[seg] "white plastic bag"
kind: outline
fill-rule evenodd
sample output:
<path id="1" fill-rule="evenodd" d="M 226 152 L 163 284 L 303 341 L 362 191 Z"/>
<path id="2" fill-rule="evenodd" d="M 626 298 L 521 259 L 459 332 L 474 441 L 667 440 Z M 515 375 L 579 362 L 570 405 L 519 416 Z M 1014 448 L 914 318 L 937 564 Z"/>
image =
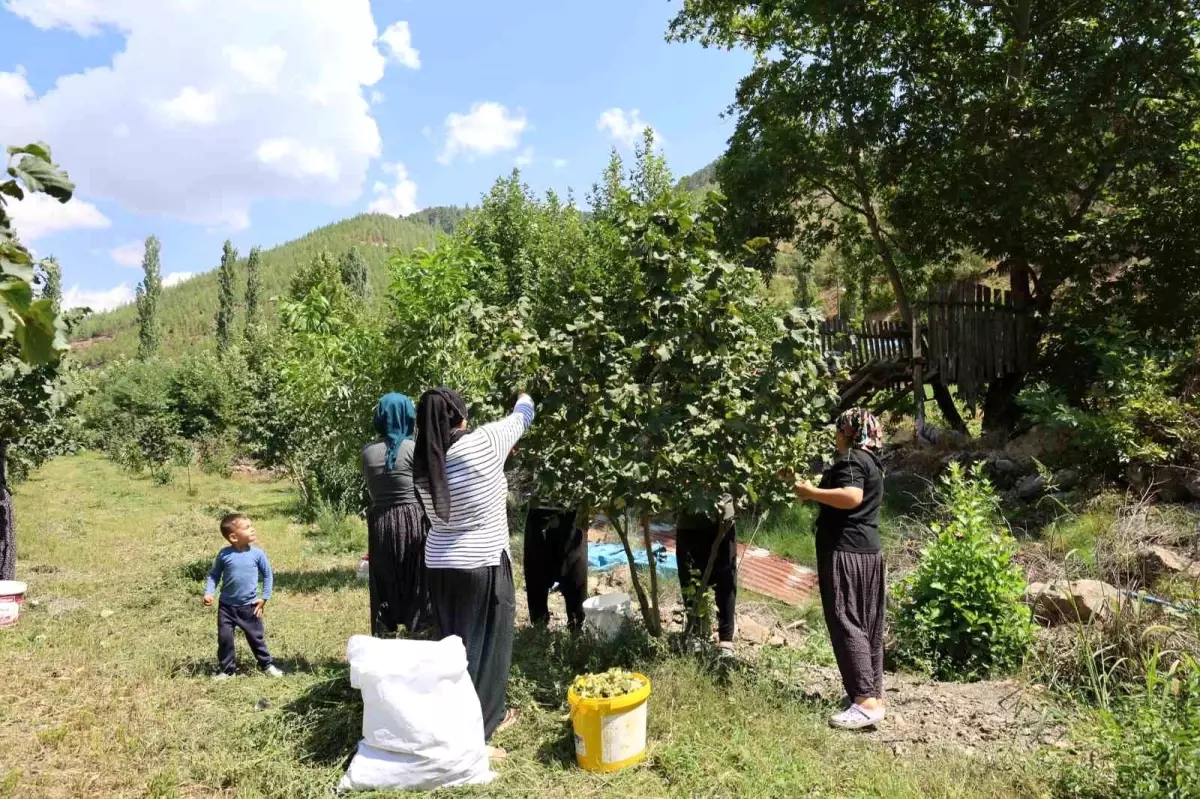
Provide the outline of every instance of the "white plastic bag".
<path id="1" fill-rule="evenodd" d="M 496 775 L 490 770 L 480 705 L 467 669 L 466 650 L 457 635 L 438 641 L 381 640 L 366 636 L 351 637 L 346 653 L 351 667 L 351 684 L 362 692 L 364 706 L 363 739 L 337 790 L 403 789 L 420 790 L 490 782 Z"/>

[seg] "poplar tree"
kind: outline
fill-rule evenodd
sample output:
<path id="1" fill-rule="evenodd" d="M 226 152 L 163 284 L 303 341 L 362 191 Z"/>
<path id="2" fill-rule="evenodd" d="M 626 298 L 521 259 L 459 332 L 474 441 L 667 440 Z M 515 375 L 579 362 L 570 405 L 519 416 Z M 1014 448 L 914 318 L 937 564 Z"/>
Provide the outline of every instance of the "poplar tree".
<path id="1" fill-rule="evenodd" d="M 144 276 L 136 291 L 136 302 L 138 314 L 139 332 L 138 360 L 147 360 L 156 354 L 160 345 L 161 333 L 158 317 L 158 310 L 162 289 L 160 257 L 160 243 L 156 236 L 151 236 L 146 239 L 142 264 Z"/>

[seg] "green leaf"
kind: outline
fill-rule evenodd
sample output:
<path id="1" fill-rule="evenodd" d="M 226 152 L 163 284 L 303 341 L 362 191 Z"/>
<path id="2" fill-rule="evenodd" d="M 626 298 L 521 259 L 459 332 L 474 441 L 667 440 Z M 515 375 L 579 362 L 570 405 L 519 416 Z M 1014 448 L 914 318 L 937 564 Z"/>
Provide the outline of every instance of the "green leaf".
<path id="1" fill-rule="evenodd" d="M 36 142 L 22 146 L 10 146 L 6 149 L 10 157 L 14 155 L 23 154 L 27 154 L 51 163 L 52 161 L 51 151 L 49 145 L 41 142 Z"/>
<path id="2" fill-rule="evenodd" d="M 24 193 L 17 182 L 13 179 L 0 184 L 0 194 L 4 194 L 12 197 L 19 201 L 24 199 Z"/>
<path id="3" fill-rule="evenodd" d="M 29 191 L 45 193 L 62 203 L 68 202 L 71 198 L 75 187 L 64 171 L 54 165 L 49 161 L 34 155 L 25 155 L 8 171 L 12 176 L 21 180 Z"/>

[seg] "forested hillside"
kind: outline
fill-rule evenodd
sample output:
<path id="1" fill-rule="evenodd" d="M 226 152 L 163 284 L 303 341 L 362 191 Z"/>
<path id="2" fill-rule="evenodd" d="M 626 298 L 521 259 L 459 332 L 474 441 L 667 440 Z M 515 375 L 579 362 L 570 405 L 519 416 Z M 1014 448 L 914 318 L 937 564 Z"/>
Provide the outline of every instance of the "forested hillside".
<path id="1" fill-rule="evenodd" d="M 392 248 L 406 250 L 433 245 L 439 232 L 454 226 L 464 209 L 434 209 L 403 219 L 377 214 L 365 214 L 320 228 L 298 239 L 262 252 L 262 292 L 268 302 L 286 289 L 292 276 L 301 265 L 307 264 L 322 250 L 337 256 L 357 246 L 368 263 L 370 282 L 377 295 L 387 287 L 387 257 Z M 214 346 L 214 323 L 218 302 L 217 275 L 215 269 L 164 290 L 159 315 L 162 328 L 161 352 L 168 358 L 199 348 L 208 349 Z M 137 310 L 134 303 L 111 311 L 93 315 L 81 324 L 73 337 L 73 349 L 84 364 L 96 364 L 122 356 L 134 356 L 138 341 Z M 239 253 L 237 297 L 243 297 L 245 285 L 245 253 Z M 219 261 L 220 253 L 213 251 L 213 266 Z M 274 321 L 275 313 L 269 312 L 262 316 Z M 420 216 L 437 211 L 427 221 Z M 169 264 L 170 253 L 163 254 Z"/>

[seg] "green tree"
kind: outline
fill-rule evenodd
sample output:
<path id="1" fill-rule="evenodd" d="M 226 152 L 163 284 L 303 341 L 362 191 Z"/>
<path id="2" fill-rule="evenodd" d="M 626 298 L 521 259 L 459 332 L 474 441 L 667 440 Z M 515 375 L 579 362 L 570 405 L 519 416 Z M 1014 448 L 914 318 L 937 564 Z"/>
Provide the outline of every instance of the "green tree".
<path id="1" fill-rule="evenodd" d="M 218 307 L 216 319 L 216 336 L 218 351 L 223 353 L 229 350 L 232 343 L 235 309 L 235 290 L 237 251 L 228 239 L 224 244 L 222 258 L 218 273 Z"/>
<path id="2" fill-rule="evenodd" d="M 62 275 L 61 268 L 55 257 L 49 256 L 40 262 L 40 267 L 43 273 L 43 283 L 41 291 L 41 298 L 50 300 L 51 306 L 57 314 L 61 311 L 62 295 Z"/>
<path id="3" fill-rule="evenodd" d="M 260 322 L 262 285 L 261 280 L 261 251 L 260 247 L 253 247 L 250 252 L 246 263 L 247 281 L 245 296 L 245 332 L 248 337 L 252 336 Z"/>
<path id="4" fill-rule="evenodd" d="M 341 279 L 353 297 L 360 302 L 369 299 L 370 290 L 368 266 L 361 252 L 356 246 L 344 253 L 339 263 Z"/>
<path id="5" fill-rule="evenodd" d="M 63 170 L 53 163 L 50 147 L 41 142 L 20 147 L 8 147 L 8 180 L 0 182 L 0 342 L 12 339 L 17 343 L 20 361 L 32 364 L 44 364 L 56 360 L 68 349 L 64 328 L 64 322 L 56 312 L 53 301 L 48 297 L 34 298 L 33 287 L 35 278 L 32 256 L 19 240 L 8 215 L 7 203 L 12 200 L 22 201 L 27 194 L 44 193 L 64 204 L 71 199 L 74 187 Z"/>
<path id="6" fill-rule="evenodd" d="M 61 358 L 40 364 L 28 364 L 16 340 L 0 340 L 0 580 L 14 579 L 16 566 L 15 522 L 9 488 L 10 482 L 21 479 L 49 458 L 72 448 L 76 442 L 71 422 L 74 407 L 82 395 L 82 378 L 70 358 Z M 83 315 L 79 312 L 64 316 L 64 328 L 68 333 Z"/>
<path id="7" fill-rule="evenodd" d="M 736 131 L 717 171 L 731 202 L 727 249 L 758 237 L 772 243 L 793 238 L 815 251 L 838 239 L 864 239 L 873 248 L 905 320 L 912 319 L 912 294 L 964 251 L 978 252 L 1009 275 L 1016 306 L 1031 313 L 1030 362 L 1037 363 L 1040 335 L 1052 318 L 1055 296 L 1067 286 L 1090 285 L 1117 264 L 1166 275 L 1193 245 L 1187 209 L 1194 208 L 1195 145 L 1200 122 L 1200 39 L 1197 0 L 1086 0 L 1063 7 L 1024 0 L 850 4 L 831 14 L 827 3 L 808 1 L 780 5 L 732 0 L 688 0 L 670 28 L 673 37 L 726 47 L 745 45 L 758 53 L 755 68 L 738 86 Z M 985 427 L 1004 428 L 1015 422 L 1014 398 L 1027 377 L 1016 374 L 992 382 L 985 400 Z M 1177 230 L 1168 255 L 1162 232 Z"/>
<path id="8" fill-rule="evenodd" d="M 161 326 L 158 318 L 162 289 L 160 258 L 160 243 L 156 236 L 151 236 L 146 239 L 142 265 L 144 276 L 143 280 L 136 289 L 136 299 L 139 329 L 139 339 L 138 358 L 145 361 L 157 354 L 161 338 Z"/>
<path id="9" fill-rule="evenodd" d="M 631 290 L 586 298 L 568 323 L 539 336 L 530 323 L 509 325 L 501 356 L 511 360 L 501 379 L 505 385 L 525 381 L 542 400 L 538 421 L 527 448 L 537 452 L 539 492 L 550 497 L 571 497 L 587 508 L 602 510 L 617 530 L 632 560 L 631 537 L 637 527 L 649 547 L 649 518 L 660 513 L 684 510 L 715 515 L 721 495 L 732 493 L 740 504 L 786 501 L 786 490 L 776 476 L 780 469 L 809 461 L 827 443 L 819 432 L 837 400 L 819 352 L 816 318 L 797 309 L 781 320 L 758 294 L 758 278 L 751 269 L 727 263 L 717 255 L 713 224 L 720 211 L 719 200 L 710 198 L 698 214 L 688 193 L 670 190 L 644 202 L 624 187 L 614 197 L 612 221 L 623 236 L 609 268 L 636 286 Z M 656 569 L 651 565 L 648 592 L 635 572 L 634 588 L 649 630 L 660 633 Z"/>

